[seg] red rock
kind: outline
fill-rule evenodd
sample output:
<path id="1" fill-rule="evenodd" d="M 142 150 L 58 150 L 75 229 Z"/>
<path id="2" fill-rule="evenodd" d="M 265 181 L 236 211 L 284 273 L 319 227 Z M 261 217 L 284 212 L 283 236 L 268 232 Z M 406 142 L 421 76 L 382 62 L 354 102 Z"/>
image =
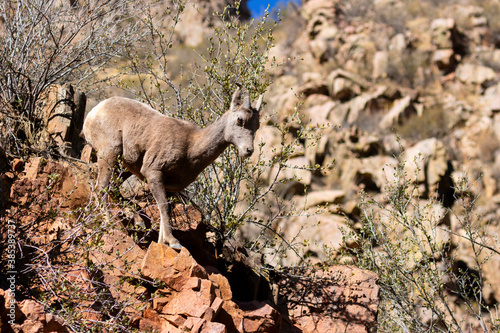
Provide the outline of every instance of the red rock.
<path id="1" fill-rule="evenodd" d="M 145 255 L 145 251 L 138 246 L 124 230 L 117 229 L 107 230 L 107 235 L 103 238 L 104 242 L 103 246 L 90 251 L 91 258 L 94 263 L 103 267 L 101 270 L 103 275 L 102 281 L 107 285 L 114 299 L 118 301 L 130 302 L 132 296 L 136 304 L 133 306 L 129 306 L 124 309 L 126 314 L 133 317 L 140 311 L 138 306 L 141 301 L 150 298 L 149 291 L 144 287 L 130 282 L 123 278 L 133 277 L 140 272 L 140 264 Z"/>
<path id="2" fill-rule="evenodd" d="M 62 333 L 68 331 L 64 324 L 64 321 L 58 317 L 50 313 L 45 314 L 43 305 L 34 300 L 28 299 L 22 301 L 18 303 L 11 303 L 12 298 L 9 291 L 4 291 L 0 289 L 0 301 L 2 302 L 0 308 L 5 313 L 0 313 L 0 323 L 4 317 L 7 321 L 14 319 L 14 324 L 9 326 L 0 324 L 0 332 L 4 332 L 1 329 L 9 327 L 13 329 L 13 332 L 38 333 L 43 333 L 47 332 L 54 333 Z M 15 304 L 16 310 L 15 318 L 9 317 L 10 311 L 8 307 L 11 304 Z M 7 308 L 3 309 L 5 300 Z M 7 330 L 8 332 L 12 332 L 12 330 Z"/>
<path id="3" fill-rule="evenodd" d="M 27 299 L 28 300 L 23 300 L 19 305 L 21 312 L 29 319 L 35 321 L 45 321 L 45 313 L 43 305 L 40 304 L 33 300 Z"/>
<path id="4" fill-rule="evenodd" d="M 139 324 L 138 327 L 140 331 L 149 331 L 154 330 L 161 331 L 162 329 L 162 322 L 164 322 L 158 313 L 149 308 L 147 308 L 147 309 L 143 311 L 143 317 L 139 320 Z"/>
<path id="5" fill-rule="evenodd" d="M 16 180 L 12 186 L 10 196 L 12 201 L 16 202 L 23 205 L 29 201 L 37 201 L 37 205 L 30 206 L 30 213 L 37 216 L 43 211 L 50 209 L 49 205 L 58 210 L 62 208 L 67 209 L 73 209 L 85 206 L 88 202 L 90 194 L 90 189 L 88 185 L 88 174 L 83 173 L 72 167 L 67 163 L 44 159 L 39 157 L 27 160 L 24 170 L 24 176 L 20 174 L 20 179 Z M 89 166 L 79 165 L 78 167 L 85 171 Z M 51 191 L 46 190 L 50 184 Z"/>
<path id="6" fill-rule="evenodd" d="M 171 214 L 173 227 L 177 230 L 181 231 L 194 232 L 204 225 L 200 222 L 203 222 L 203 218 L 200 210 L 190 205 L 174 205 Z M 200 238 L 203 239 L 204 237 Z"/>
<path id="7" fill-rule="evenodd" d="M 207 278 L 207 274 L 204 268 L 200 265 L 199 265 L 195 262 L 197 264 L 192 265 L 190 272 L 191 276 L 194 276 L 199 277 L 203 279 L 205 279 Z M 184 247 L 183 250 L 185 249 Z M 182 250 L 181 251 L 182 253 Z M 191 258 L 192 260 L 192 257 Z M 193 260 L 194 262 L 194 259 Z"/>
<path id="8" fill-rule="evenodd" d="M 73 284 L 78 286 L 79 289 L 90 292 L 93 288 L 89 275 L 86 269 L 78 266 L 71 266 L 67 272 L 62 273 L 65 278 L 66 279 Z"/>
<path id="9" fill-rule="evenodd" d="M 27 318 L 20 326 L 20 332 L 27 333 L 44 333 L 44 325 L 42 322 L 34 320 L 28 319 Z"/>
<path id="10" fill-rule="evenodd" d="M 83 321 L 91 321 L 93 322 L 98 321 L 102 321 L 104 317 L 103 314 L 91 309 L 85 309 L 81 311 L 81 313 Z"/>
<path id="11" fill-rule="evenodd" d="M 281 316 L 279 312 L 266 303 L 257 301 L 245 303 L 239 303 L 240 308 L 244 311 L 243 326 L 244 332 L 255 332 L 276 333 L 280 332 L 281 324 Z"/>
<path id="12" fill-rule="evenodd" d="M 205 311 L 202 316 L 202 318 L 209 322 L 213 321 L 213 320 L 215 316 L 215 312 L 212 307 L 207 307 Z"/>
<path id="13" fill-rule="evenodd" d="M 222 307 L 223 302 L 224 302 L 222 298 L 218 297 L 216 297 L 213 302 L 212 301 L 211 307 L 214 311 L 214 315 L 216 316 L 219 312 Z"/>
<path id="14" fill-rule="evenodd" d="M 35 180 L 36 179 L 43 159 L 40 157 L 36 157 L 38 158 L 33 158 L 29 160 L 25 166 L 25 177 L 31 180 Z"/>
<path id="15" fill-rule="evenodd" d="M 243 312 L 236 304 L 236 303 L 230 300 L 224 300 L 222 307 L 218 316 L 217 317 L 217 321 L 223 324 L 232 332 L 234 331 L 243 332 Z"/>
<path id="16" fill-rule="evenodd" d="M 159 298 L 154 298 L 152 302 L 153 304 L 152 308 L 156 311 L 159 312 L 161 312 L 164 306 L 168 303 L 169 299 L 168 297 L 157 297 Z"/>
<path id="17" fill-rule="evenodd" d="M 183 326 L 183 329 L 186 329 L 190 331 L 188 332 L 195 333 L 199 333 L 201 330 L 204 324 L 206 324 L 206 320 L 201 318 L 192 317 L 188 317 Z"/>
<path id="18" fill-rule="evenodd" d="M 21 171 L 24 165 L 24 161 L 16 158 L 16 159 L 13 160 L 12 165 L 12 170 L 17 172 Z"/>
<path id="19" fill-rule="evenodd" d="M 213 284 L 210 280 L 206 279 L 202 280 L 201 281 L 201 285 L 199 295 L 203 300 L 206 304 L 210 305 L 214 299 L 216 295 L 215 294 L 215 289 Z"/>
<path id="20" fill-rule="evenodd" d="M 186 318 L 180 315 L 162 315 L 159 317 L 163 318 L 173 325 L 177 327 L 179 327 L 183 326 L 186 320 Z"/>
<path id="21" fill-rule="evenodd" d="M 187 280 L 185 286 L 184 284 L 183 289 L 191 289 L 196 291 L 200 290 L 201 283 L 201 279 L 197 277 L 192 277 Z"/>
<path id="22" fill-rule="evenodd" d="M 379 300 L 378 296 L 379 288 L 377 284 L 378 277 L 375 273 L 348 266 L 335 266 L 326 271 L 302 271 L 295 275 L 304 276 L 303 280 L 299 278 L 289 279 L 285 278 L 280 281 L 280 289 L 288 304 L 288 313 L 293 321 L 298 324 L 303 333 L 338 333 L 342 332 L 363 333 L 370 332 L 377 324 L 376 320 Z"/>
<path id="23" fill-rule="evenodd" d="M 185 289 L 173 297 L 170 301 L 162 310 L 162 314 L 168 314 L 172 315 L 176 314 L 181 315 L 188 317 L 189 316 L 201 318 L 209 306 L 206 301 L 199 297 L 199 293 L 189 289 Z"/>
<path id="24" fill-rule="evenodd" d="M 191 277 L 197 277 L 203 279 L 207 278 L 206 270 L 195 261 L 186 248 L 183 248 L 179 253 L 175 250 L 167 246 L 152 242 L 148 249 L 142 263 L 142 274 L 147 277 L 153 279 L 158 279 L 164 282 L 171 288 L 178 291 L 181 291 Z"/>
<path id="25" fill-rule="evenodd" d="M 45 331 L 43 332 L 67 332 L 67 329 L 65 328 L 64 321 L 60 318 L 50 313 L 46 313 L 45 317 L 46 319 Z"/>
<path id="26" fill-rule="evenodd" d="M 80 158 L 83 161 L 87 163 L 92 163 L 92 147 L 88 144 L 83 147 Z"/>
<path id="27" fill-rule="evenodd" d="M 161 329 L 160 329 L 154 332 L 169 333 L 184 333 L 183 331 L 175 326 L 169 322 L 165 320 L 162 323 Z M 150 332 L 151 330 L 147 331 Z"/>
<path id="28" fill-rule="evenodd" d="M 210 274 L 208 278 L 209 278 L 209 280 L 213 282 L 216 288 L 216 295 L 224 300 L 231 300 L 233 296 L 232 294 L 231 287 L 227 278 L 220 274 Z"/>
<path id="29" fill-rule="evenodd" d="M 202 328 L 201 333 L 226 333 L 227 331 L 226 326 L 220 323 L 212 322 L 207 322 L 205 326 Z"/>

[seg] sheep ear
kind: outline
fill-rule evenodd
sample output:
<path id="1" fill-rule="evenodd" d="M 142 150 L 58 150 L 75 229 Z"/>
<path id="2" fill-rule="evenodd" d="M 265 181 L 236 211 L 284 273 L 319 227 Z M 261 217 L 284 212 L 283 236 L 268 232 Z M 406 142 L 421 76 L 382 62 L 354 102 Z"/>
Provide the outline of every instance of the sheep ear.
<path id="1" fill-rule="evenodd" d="M 233 111 L 237 108 L 242 104 L 241 89 L 240 90 L 239 86 L 233 94 L 231 102 L 231 110 Z"/>
<path id="2" fill-rule="evenodd" d="M 244 94 L 243 101 L 243 105 L 246 109 L 250 109 L 251 108 L 251 104 L 250 97 L 248 92 L 245 92 Z"/>
<path id="3" fill-rule="evenodd" d="M 255 104 L 255 110 L 259 113 L 262 106 L 263 99 L 263 95 L 262 93 L 259 97 L 259 98 Z"/>
<path id="4" fill-rule="evenodd" d="M 238 107 L 242 106 L 248 109 L 250 108 L 250 97 L 248 93 L 249 92 L 242 93 L 240 88 L 237 88 L 232 97 L 231 106 L 231 110 L 235 111 Z"/>

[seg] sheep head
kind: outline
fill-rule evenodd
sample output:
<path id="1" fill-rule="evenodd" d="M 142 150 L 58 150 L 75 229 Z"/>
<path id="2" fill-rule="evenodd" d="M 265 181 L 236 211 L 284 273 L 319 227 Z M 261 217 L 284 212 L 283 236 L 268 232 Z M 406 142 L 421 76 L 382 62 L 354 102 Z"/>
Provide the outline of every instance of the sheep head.
<path id="1" fill-rule="evenodd" d="M 232 98 L 228 120 L 225 132 L 225 139 L 236 146 L 241 157 L 248 158 L 253 154 L 254 148 L 254 141 L 255 133 L 259 127 L 259 122 L 260 110 L 262 105 L 263 95 L 260 96 L 257 102 L 252 105 L 248 92 L 242 92 L 240 88 L 238 88 L 233 95 Z"/>

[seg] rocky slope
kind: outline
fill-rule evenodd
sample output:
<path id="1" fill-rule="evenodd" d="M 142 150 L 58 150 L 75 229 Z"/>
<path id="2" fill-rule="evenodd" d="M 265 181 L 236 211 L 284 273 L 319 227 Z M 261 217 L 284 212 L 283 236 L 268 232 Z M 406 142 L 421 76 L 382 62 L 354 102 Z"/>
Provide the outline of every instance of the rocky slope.
<path id="1" fill-rule="evenodd" d="M 114 206 L 117 219 L 109 224 L 97 217 L 91 205 L 90 173 L 88 164 L 50 161 L 40 158 L 34 158 L 26 162 L 14 160 L 10 169 L 2 173 L 10 191 L 4 199 L 8 207 L 0 218 L 5 226 L 16 220 L 18 244 L 23 250 L 17 257 L 14 267 L 1 273 L 12 278 L 7 286 L 14 286 L 0 292 L 0 306 L 1 332 L 57 332 L 80 331 L 90 327 L 105 331 L 121 331 L 196 332 L 341 332 L 348 326 L 352 332 L 366 332 L 376 325 L 378 298 L 377 278 L 375 274 L 352 267 L 334 266 L 327 271 L 321 270 L 271 276 L 262 269 L 259 257 L 242 248 L 238 243 L 226 243 L 220 256 L 207 239 L 207 230 L 198 211 L 194 207 L 177 204 L 173 211 L 174 235 L 186 246 L 180 252 L 150 240 L 157 238 L 157 233 L 144 234 L 134 224 L 134 217 L 150 223 L 152 218 L 157 218 L 157 209 L 146 200 L 137 201 L 143 206 L 139 215 L 126 216 L 131 212 Z M 314 309 L 324 303 L 331 306 L 320 311 Z M 318 290 L 310 285 L 311 279 L 322 287 Z M 23 298 L 38 294 L 38 301 Z M 7 240 L 9 232 L 4 229 L 3 233 Z M 18 270 L 23 269 L 27 274 L 19 274 Z M 1 254 L 6 263 L 6 251 Z M 57 315 L 49 312 L 50 306 Z"/>

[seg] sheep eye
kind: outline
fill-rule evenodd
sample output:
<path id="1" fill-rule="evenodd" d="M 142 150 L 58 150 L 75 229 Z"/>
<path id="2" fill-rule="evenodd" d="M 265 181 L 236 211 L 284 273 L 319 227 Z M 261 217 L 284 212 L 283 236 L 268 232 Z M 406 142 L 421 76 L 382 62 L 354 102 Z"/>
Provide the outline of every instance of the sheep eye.
<path id="1" fill-rule="evenodd" d="M 243 122 L 242 118 L 238 118 L 237 121 L 237 125 L 241 127 L 243 126 Z"/>

